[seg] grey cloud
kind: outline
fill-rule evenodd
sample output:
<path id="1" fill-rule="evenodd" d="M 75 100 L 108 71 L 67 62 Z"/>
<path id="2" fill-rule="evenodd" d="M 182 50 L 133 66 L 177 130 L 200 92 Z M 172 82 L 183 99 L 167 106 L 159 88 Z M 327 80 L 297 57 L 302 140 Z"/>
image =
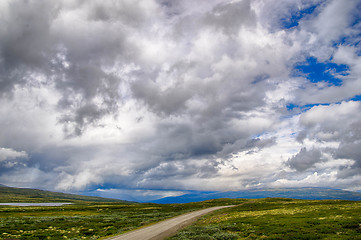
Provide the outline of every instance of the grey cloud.
<path id="1" fill-rule="evenodd" d="M 352 159 L 356 161 L 354 166 L 357 167 L 361 167 L 361 155 L 360 150 L 361 144 L 357 142 L 354 142 L 346 144 L 344 143 L 338 148 L 336 154 L 335 152 L 335 157 L 337 158 Z"/>
<path id="2" fill-rule="evenodd" d="M 350 102 L 344 102 L 339 104 L 321 107 L 323 106 L 316 107 L 303 115 L 300 119 L 304 129 L 298 137 L 302 140 L 309 139 L 324 143 L 335 142 L 339 143 L 337 147 L 330 147 L 321 151 L 331 154 L 334 159 L 345 159 L 354 161 L 351 164 L 347 163 L 343 164 L 338 170 L 338 178 L 349 178 L 353 176 L 361 174 L 361 159 L 360 148 L 361 146 L 359 142 L 361 135 L 360 108 L 360 104 L 357 102 Z M 290 164 L 299 158 L 289 160 L 289 164 Z"/>
<path id="3" fill-rule="evenodd" d="M 237 34 L 241 26 L 255 27 L 256 23 L 256 16 L 255 12 L 251 8 L 251 0 L 240 1 L 240 2 L 221 4 L 217 5 L 212 11 L 212 12 L 206 15 L 203 21 L 208 25 L 213 26 L 218 29 L 222 30 L 226 34 Z"/>
<path id="4" fill-rule="evenodd" d="M 261 139 L 257 138 L 247 140 L 247 138 L 241 138 L 233 142 L 229 142 L 225 144 L 224 144 L 223 148 L 218 154 L 218 156 L 222 157 L 223 159 L 227 159 L 227 158 L 232 156 L 233 153 L 241 152 L 244 151 L 248 151 L 249 154 L 260 150 L 264 148 L 270 147 L 275 144 L 276 144 L 276 138 L 265 139 Z"/>
<path id="5" fill-rule="evenodd" d="M 281 0 L 277 1 L 271 1 L 263 2 L 264 6 L 259 10 L 261 11 L 258 17 L 258 21 L 264 26 L 271 29 L 273 31 L 278 29 L 282 29 L 285 21 L 290 20 L 292 16 L 300 16 L 299 13 L 301 11 L 307 9 L 311 7 L 316 7 L 326 2 L 325 0 L 311 0 L 307 1 L 299 0 L 291 0 L 293 1 L 285 0 Z M 309 18 L 314 18 L 314 14 L 310 16 L 306 16 L 300 21 L 306 21 L 311 19 Z M 320 11 L 319 8 L 316 8 L 316 13 Z"/>
<path id="6" fill-rule="evenodd" d="M 148 20 L 148 15 L 153 14 L 151 11 L 156 10 L 157 6 L 153 1 L 148 1 L 148 4 L 154 8 L 146 9 L 150 12 L 144 11 L 143 5 L 141 4 L 146 5 L 147 1 L 134 1 L 136 2 L 126 1 L 107 2 L 99 1 L 90 1 L 91 7 L 87 17 L 91 20 L 108 22 L 115 21 L 119 21 L 124 22 L 134 27 L 138 27 Z M 84 2 L 84 5 L 89 4 Z"/>
<path id="7" fill-rule="evenodd" d="M 315 149 L 307 150 L 306 148 L 302 148 L 299 153 L 298 153 L 291 158 L 286 162 L 286 165 L 296 170 L 301 172 L 306 170 L 312 167 L 317 163 L 325 161 L 320 150 L 319 149 Z"/>
<path id="8" fill-rule="evenodd" d="M 159 140 L 155 140 L 150 144 L 154 144 L 154 149 L 162 149 L 160 153 L 165 154 L 165 159 L 177 159 L 176 157 L 183 156 L 184 159 L 191 158 L 201 158 L 206 157 L 210 159 L 214 158 L 215 156 L 224 157 L 228 154 L 245 150 L 252 149 L 257 147 L 262 148 L 267 146 L 273 141 L 255 139 L 251 140 L 246 140 L 251 137 L 246 131 L 236 130 L 229 126 L 220 119 L 219 123 L 214 125 L 210 124 L 205 124 L 201 126 L 196 123 L 183 125 L 175 124 L 160 125 L 158 128 Z M 175 156 L 174 158 L 170 156 Z"/>
<path id="9" fill-rule="evenodd" d="M 357 141 L 354 142 L 341 144 L 339 148 L 335 151 L 334 157 L 338 159 L 349 159 L 353 160 L 353 164 L 347 165 L 340 167 L 339 171 L 337 175 L 339 178 L 343 179 L 350 178 L 354 176 L 361 175 L 361 151 L 360 153 L 361 144 Z"/>
<path id="10" fill-rule="evenodd" d="M 133 180 L 128 183 L 133 186 L 140 182 L 144 182 L 145 175 L 148 186 L 156 183 L 161 177 L 165 178 L 173 176 L 176 180 L 192 176 L 207 177 L 214 176 L 219 170 L 220 163 L 216 161 L 217 157 L 227 159 L 232 152 L 268 147 L 274 141 L 252 140 L 253 132 L 248 130 L 246 126 L 242 129 L 235 129 L 229 121 L 240 119 L 247 119 L 245 112 L 264 105 L 265 92 L 272 87 L 265 81 L 253 82 L 261 73 L 257 71 L 244 73 L 232 64 L 232 60 L 243 59 L 233 52 L 238 49 L 235 42 L 230 46 L 219 46 L 219 51 L 211 52 L 219 62 L 221 54 L 230 55 L 230 60 L 217 70 L 196 59 L 191 62 L 182 56 L 165 72 L 157 65 L 155 69 L 143 68 L 130 74 L 135 79 L 130 83 L 133 97 L 162 119 L 164 123 L 157 124 L 156 134 L 149 139 L 142 141 L 136 146 L 128 146 L 127 152 L 138 152 L 135 156 L 128 157 L 136 163 L 132 166 Z M 214 27 L 224 30 L 226 34 L 236 34 L 242 25 L 253 25 L 253 14 L 248 2 L 235 3 L 236 6 L 219 4 L 211 13 L 207 14 L 196 24 L 201 31 L 205 27 Z M 230 24 L 228 13 L 235 17 L 238 13 L 242 16 L 240 20 Z M 175 83 L 166 88 L 161 78 L 163 73 L 170 81 Z M 193 101 L 198 103 L 197 108 L 192 108 Z M 167 121 L 173 118 L 178 118 L 177 122 Z M 205 163 L 200 164 L 201 159 L 208 159 Z M 190 49 L 185 54 L 191 54 L 194 49 Z M 94 108 L 87 109 L 96 114 Z M 190 41 L 184 44 L 192 44 L 192 38 Z M 78 125 L 83 124 L 79 121 Z"/>
<path id="11" fill-rule="evenodd" d="M 64 125 L 65 133 L 69 136 L 74 135 L 81 135 L 85 128 L 89 125 L 95 123 L 104 116 L 110 114 L 115 113 L 119 104 L 121 104 L 121 96 L 118 89 L 121 80 L 111 74 L 107 74 L 100 70 L 99 68 L 91 66 L 82 67 L 72 67 L 67 74 L 67 79 L 57 81 L 57 85 L 58 89 L 61 89 L 64 95 L 58 104 L 59 109 L 67 111 L 59 118 L 59 122 Z M 94 101 L 96 98 L 101 100 L 100 104 Z M 83 98 L 79 99 L 79 93 Z"/>
<path id="12" fill-rule="evenodd" d="M 192 95 L 191 91 L 193 90 L 186 89 L 182 86 L 175 86 L 167 89 L 163 91 L 159 89 L 159 86 L 152 81 L 148 80 L 149 81 L 143 81 L 135 82 L 132 86 L 132 90 L 135 97 L 143 101 L 150 106 L 151 109 L 160 114 L 164 113 L 164 114 L 168 115 L 180 113 L 184 110 L 186 102 Z"/>
<path id="13" fill-rule="evenodd" d="M 342 80 L 342 85 L 338 86 L 332 84 L 326 85 L 327 82 L 321 83 L 312 83 L 307 80 L 302 84 L 302 89 L 295 90 L 295 103 L 302 105 L 320 103 L 334 103 L 344 101 L 352 98 L 360 94 L 360 90 L 359 70 L 360 62 L 356 56 L 360 49 L 357 43 L 361 32 L 361 28 L 357 22 L 359 22 L 360 10 L 360 2 L 357 0 L 352 0 L 344 3 L 339 1 L 324 1 L 319 4 L 312 19 L 301 22 L 302 31 L 297 31 L 297 36 L 305 41 L 309 41 L 311 36 L 318 40 L 312 44 L 305 44 L 304 54 L 305 58 L 310 57 L 317 58 L 318 62 L 327 64 L 332 63 L 343 65 L 347 65 L 347 75 L 339 74 L 333 74 L 335 78 Z M 345 54 L 344 49 L 350 48 L 355 53 L 349 54 Z"/>
<path id="14" fill-rule="evenodd" d="M 13 149 L 9 148 L 0 148 L 0 161 L 2 161 L 10 159 L 23 158 L 27 158 L 28 156 L 28 154 L 24 151 L 17 151 Z"/>
<path id="15" fill-rule="evenodd" d="M 212 81 L 208 82 L 203 80 L 199 77 L 190 82 L 185 83 L 181 81 L 177 82 L 174 86 L 161 90 L 164 87 L 160 84 L 151 80 L 140 80 L 133 83 L 131 87 L 134 97 L 140 100 L 149 106 L 150 110 L 160 115 L 168 116 L 171 115 L 180 115 L 193 114 L 192 119 L 208 119 L 210 116 L 225 117 L 222 121 L 227 122 L 227 119 L 237 118 L 241 118 L 240 112 L 247 111 L 263 105 L 265 102 L 264 96 L 266 91 L 272 89 L 271 85 L 264 81 L 255 83 L 251 83 L 253 79 L 251 75 L 249 79 L 242 79 L 238 74 L 237 70 L 230 70 L 221 81 Z M 200 109 L 196 112 L 191 108 L 192 101 L 201 101 Z M 181 74 L 176 77 L 181 79 L 186 76 Z M 212 77 L 222 73 L 214 72 Z M 179 68 L 183 68 L 182 64 Z M 178 66 L 174 66 L 176 69 Z"/>
<path id="16" fill-rule="evenodd" d="M 101 172 L 102 179 L 106 179 L 107 183 L 128 188 L 141 187 L 172 187 L 179 186 L 180 182 L 188 178 L 213 178 L 219 174 L 219 169 L 230 156 L 229 153 L 269 147 L 274 143 L 275 139 L 267 139 L 263 140 L 257 139 L 246 141 L 240 139 L 249 137 L 246 133 L 236 132 L 231 129 L 227 131 L 215 128 L 204 129 L 188 124 L 159 124 L 155 135 L 150 138 L 142 140 L 135 145 L 134 144 L 107 146 L 109 152 L 101 154 L 105 164 L 110 161 L 109 158 L 114 158 L 118 160 L 111 160 L 112 164 L 123 165 L 131 171 L 131 175 L 122 178 L 116 177 L 121 175 L 120 173 L 116 174 L 109 172 Z M 83 156 L 81 162 L 90 162 L 86 165 L 92 165 L 92 160 L 86 160 L 89 158 Z M 71 175 L 71 169 L 79 169 L 79 167 L 73 167 L 70 169 L 63 169 Z M 89 150 L 90 154 L 89 159 L 93 158 L 91 153 L 98 150 Z M 94 176 L 98 173 L 93 172 Z"/>
<path id="17" fill-rule="evenodd" d="M 64 124 L 64 129 L 68 129 L 67 135 L 78 135 L 82 133 L 88 124 L 92 124 L 106 115 L 115 113 L 118 104 L 122 101 L 119 92 L 119 86 L 121 79 L 113 73 L 105 70 L 111 68 L 116 62 L 131 61 L 131 51 L 135 54 L 138 50 L 127 40 L 127 34 L 148 21 L 149 17 L 145 10 L 136 3 L 120 2 L 114 6 L 110 4 L 106 5 L 102 4 L 98 1 L 84 2 L 74 2 L 71 9 L 63 2 L 55 4 L 48 1 L 25 1 L 19 0 L 5 4 L 6 9 L 2 9 L 3 13 L 0 32 L 3 37 L 0 41 L 0 70 L 1 74 L 0 85 L 1 94 L 11 96 L 14 86 L 28 84 L 32 81 L 37 81 L 37 76 L 43 76 L 48 85 L 53 82 L 62 95 L 59 105 L 59 110 L 64 112 L 60 118 L 59 122 Z M 68 19 L 70 10 L 78 10 L 89 17 L 84 19 Z M 102 16 L 102 8 L 105 8 L 110 16 Z M 118 14 L 123 12 L 128 14 Z"/>
<path id="18" fill-rule="evenodd" d="M 276 140 L 277 141 L 275 137 L 271 137 L 273 138 L 263 139 L 258 139 L 260 138 L 253 139 L 250 141 L 249 142 L 246 146 L 250 148 L 256 148 L 261 149 L 266 147 L 270 147 L 276 144 Z"/>
<path id="19" fill-rule="evenodd" d="M 9 148 L 0 148 L 0 176 L 2 173 L 6 173 L 15 169 L 23 168 L 28 166 L 28 158 L 29 158 L 28 154 L 24 151 L 17 151 L 13 149 Z"/>
<path id="20" fill-rule="evenodd" d="M 24 164 L 2 169 L 1 181 L 24 183 L 33 176 L 33 185 L 41 186 L 42 181 L 61 190 L 84 189 L 104 185 L 123 188 L 162 188 L 182 186 L 190 179 L 206 180 L 221 176 L 223 170 L 232 165 L 232 156 L 240 152 L 238 161 L 253 161 L 252 156 L 269 147 L 278 147 L 278 138 L 266 136 L 288 120 L 283 118 L 285 101 L 280 95 L 284 94 L 281 84 L 287 84 L 290 63 L 300 55 L 297 44 L 305 44 L 299 38 L 303 25 L 297 30 L 281 30 L 267 27 L 266 21 L 272 24 L 288 14 L 289 9 L 305 8 L 321 1 L 227 1 L 218 0 L 186 1 L 60 1 L 56 4 L 48 1 L 18 1 L 9 4 L 9 14 L 1 14 L 0 35 L 5 37 L 0 40 L 0 92 L 4 95 L 14 92 L 13 100 L 2 95 L 0 123 L 4 129 L 0 137 L 0 146 L 28 152 L 30 157 Z M 326 150 L 336 158 L 348 158 L 356 162 L 354 166 L 346 164 L 340 173 L 359 166 L 357 142 L 360 137 L 358 123 L 350 120 L 360 116 L 348 113 L 319 120 L 323 114 L 298 122 L 303 129 L 298 139 L 330 143 L 337 140 L 341 143 L 339 149 Z M 324 161 L 324 149 L 303 149 L 285 163 L 305 176 L 310 168 Z M 233 175 L 238 186 L 256 185 L 277 175 L 258 168 L 271 165 L 270 161 L 278 161 L 273 156 L 268 160 L 256 159 L 246 176 Z M 49 104 L 37 104 L 37 97 L 43 101 L 49 98 Z M 12 175 L 20 175 L 25 177 L 17 181 Z"/>
<path id="21" fill-rule="evenodd" d="M 214 1 L 198 1 L 194 3 L 190 1 L 166 1 L 166 10 L 170 16 L 179 15 L 178 20 L 175 24 L 173 33 L 177 40 L 183 40 L 179 37 L 191 36 L 196 37 L 197 33 L 205 28 L 210 28 L 228 35 L 234 36 L 238 34 L 239 30 L 243 27 L 255 27 L 256 21 L 256 14 L 251 8 L 251 1 L 248 0 L 228 3 L 223 1 L 216 0 Z M 184 12 L 189 14 L 180 14 Z"/>
<path id="22" fill-rule="evenodd" d="M 51 46 L 49 33 L 51 22 L 57 15 L 59 11 L 58 7 L 51 4 L 47 1 L 25 1 L 19 0 L 7 3 L 7 9 L 2 9 L 3 13 L 3 20 L 1 24 L 2 39 L 1 40 L 1 50 L 3 63 L 8 68 L 12 69 L 19 66 L 39 67 L 44 65 L 47 60 L 46 52 L 48 51 Z"/>
<path id="23" fill-rule="evenodd" d="M 143 167 L 134 172 L 136 177 L 143 187 L 158 184 L 162 185 L 159 181 L 168 186 L 171 186 L 179 180 L 185 179 L 190 177 L 211 178 L 217 176 L 220 168 L 231 156 L 231 154 L 242 151 L 259 150 L 263 148 L 272 146 L 275 142 L 275 138 L 262 140 L 260 139 L 246 140 L 249 136 L 243 132 L 236 132 L 232 129 L 227 130 L 223 129 L 201 129 L 191 125 L 180 125 L 168 124 L 159 126 L 157 131 L 158 135 L 154 139 L 150 139 L 149 142 L 142 142 L 143 148 L 151 151 L 142 152 L 137 152 L 145 156 L 149 155 L 153 158 L 148 158 L 146 163 L 139 165 Z"/>
<path id="24" fill-rule="evenodd" d="M 308 138 L 307 137 L 307 131 L 303 130 L 304 131 L 300 131 L 297 135 L 296 140 L 301 143 L 303 143 L 304 139 Z"/>
<path id="25" fill-rule="evenodd" d="M 154 139 L 144 144 L 150 149 L 156 150 L 151 154 L 160 156 L 161 161 L 169 161 L 186 159 L 207 157 L 211 160 L 212 156 L 222 149 L 222 142 L 226 136 L 214 136 L 213 133 L 217 130 L 211 129 L 205 129 L 203 130 L 199 129 L 195 126 L 188 124 L 160 124 L 157 128 L 158 136 L 154 136 Z"/>
<path id="26" fill-rule="evenodd" d="M 160 181 L 167 179 L 182 179 L 187 177 L 196 176 L 202 178 L 215 177 L 218 171 L 217 163 L 209 161 L 201 163 L 194 161 L 183 161 L 179 162 L 175 161 L 177 162 L 172 162 L 164 163 L 160 165 L 155 168 L 150 169 L 144 173 L 143 177 L 149 181 L 149 182 Z"/>
<path id="27" fill-rule="evenodd" d="M 47 148 L 38 153 L 33 153 L 31 157 L 24 162 L 18 162 L 7 167 L 8 161 L 1 162 L 0 166 L 1 170 L 0 179 L 3 183 L 8 183 L 9 185 L 24 184 L 24 179 L 18 179 L 10 178 L 11 174 L 15 175 L 21 173 L 27 177 L 36 172 L 36 179 L 33 179 L 33 187 L 41 187 L 54 186 L 59 190 L 66 190 L 93 189 L 104 184 L 118 188 L 124 188 L 155 187 L 161 188 L 161 182 L 170 186 L 178 181 L 192 176 L 204 178 L 216 176 L 219 164 L 215 160 L 209 159 L 200 161 L 196 159 L 188 160 L 189 156 L 176 156 L 177 151 L 181 155 L 182 148 L 184 143 L 178 143 L 179 137 L 175 139 L 167 138 L 170 144 L 162 146 L 166 150 L 159 151 L 162 147 L 152 144 L 153 138 L 147 142 L 142 142 L 142 147 L 131 144 L 121 145 L 110 145 L 75 147 L 65 147 Z M 48 185 L 41 185 L 45 178 Z M 46 179 L 51 175 L 51 179 Z"/>
<path id="28" fill-rule="evenodd" d="M 331 43 L 338 40 L 342 37 L 346 36 L 350 31 L 355 20 L 357 21 L 358 17 L 360 13 L 359 7 L 361 6 L 359 0 L 352 0 L 347 2 L 333 1 L 329 1 L 329 3 L 322 6 L 324 8 L 318 16 L 313 26 L 319 35 L 321 40 L 327 43 Z"/>
<path id="29" fill-rule="evenodd" d="M 263 105 L 265 92 L 273 87 L 265 81 L 254 81 L 261 75 L 270 76 L 274 68 L 264 69 L 262 73 L 257 69 L 244 69 L 237 66 L 237 61 L 243 61 L 243 52 L 242 45 L 230 35 L 236 35 L 242 26 L 254 27 L 255 14 L 250 5 L 250 1 L 217 4 L 211 11 L 194 16 L 193 15 L 182 17 L 173 25 L 175 30 L 170 36 L 182 45 L 186 46 L 184 55 L 191 54 L 196 51 L 194 43 L 207 27 L 224 29 L 226 45 L 222 42 L 216 45 L 216 49 L 206 52 L 214 59 L 210 62 L 206 58 L 204 62 L 200 59 L 189 59 L 182 56 L 169 68 L 168 75 L 174 83 L 171 87 L 165 88 L 162 83 L 158 83 L 159 74 L 147 73 L 146 79 L 140 79 L 132 84 L 132 89 L 134 96 L 149 106 L 151 110 L 159 114 L 172 115 L 195 114 L 194 119 L 206 119 L 213 115 L 223 114 L 231 118 L 236 117 L 237 112 L 247 111 Z M 201 109 L 194 110 L 189 107 L 193 101 L 202 102 Z M 263 62 L 265 56 L 254 56 L 256 62 Z M 208 39 L 212 44 L 216 43 L 217 39 Z M 238 19 L 232 22 L 231 19 Z M 263 60 L 258 61 L 258 57 Z"/>
<path id="30" fill-rule="evenodd" d="M 349 102 L 343 102 L 340 104 L 335 104 L 327 106 L 317 106 L 311 109 L 307 112 L 301 115 L 300 120 L 300 124 L 305 128 L 300 134 L 299 139 L 302 140 L 307 137 L 311 139 L 315 139 L 320 142 L 324 141 L 327 142 L 331 141 L 352 142 L 356 140 L 360 135 L 360 123 L 358 119 L 360 106 L 358 102 L 351 101 Z"/>
<path id="31" fill-rule="evenodd" d="M 178 1 L 160 0 L 162 1 L 158 1 L 161 6 L 165 9 L 165 12 L 168 17 L 175 17 L 173 16 L 179 15 L 183 13 L 185 9 L 185 7 L 184 5 L 188 2 L 184 1 Z"/>
<path id="32" fill-rule="evenodd" d="M 49 59 L 48 52 L 51 48 L 49 32 L 50 30 L 50 23 L 56 16 L 58 12 L 58 7 L 46 1 L 25 1 L 20 0 L 9 2 L 4 4 L 4 8 L 0 10 L 2 13 L 0 28 L 1 39 L 0 42 L 0 93 L 9 95 L 16 84 L 25 84 L 33 72 L 40 72 L 47 67 Z"/>
<path id="33" fill-rule="evenodd" d="M 350 166 L 343 166 L 338 170 L 337 177 L 339 179 L 345 180 L 346 179 L 351 179 L 356 176 L 360 175 L 361 171 L 361 168 L 354 167 Z M 357 184 L 359 183 L 355 182 L 351 185 L 357 186 Z"/>
<path id="34" fill-rule="evenodd" d="M 152 5 L 152 1 L 121 1 L 109 3 L 102 1 L 74 1 L 70 3 L 60 2 L 54 6 L 52 2 L 16 1 L 10 9 L 6 21 L 2 21 L 2 29 L 14 29 L 3 34 L 8 38 L 0 41 L 2 70 L 7 78 L 1 82 L 3 91 L 14 90 L 15 85 L 27 86 L 31 77 L 36 83 L 39 74 L 46 83 L 39 87 L 54 86 L 60 98 L 55 107 L 57 124 L 43 133 L 26 131 L 6 132 L 6 136 L 13 136 L 13 139 L 1 139 L 3 146 L 19 145 L 35 154 L 28 162 L 30 171 L 37 170 L 39 174 L 49 172 L 57 176 L 56 181 L 62 180 L 62 186 L 87 186 L 78 179 L 88 179 L 94 185 L 108 179 L 116 185 L 122 181 L 134 185 L 141 181 L 143 173 L 147 173 L 148 179 L 157 179 L 157 175 L 170 173 L 176 177 L 193 176 L 207 177 L 218 173 L 217 157 L 226 160 L 235 151 L 247 151 L 268 146 L 272 141 L 255 140 L 253 136 L 259 134 L 263 129 L 248 130 L 247 125 L 236 127 L 230 122 L 248 119 L 247 112 L 265 105 L 265 93 L 273 87 L 265 80 L 254 82 L 261 75 L 273 76 L 273 69 L 258 70 L 258 62 L 266 62 L 263 55 L 248 54 L 257 65 L 250 68 L 243 66 L 244 55 L 248 50 L 235 38 L 242 27 L 255 28 L 255 12 L 250 8 L 251 0 L 226 4 L 219 1 L 203 1 L 200 8 L 190 1 L 186 3 L 163 3 L 165 7 Z M 73 146 L 64 151 L 58 142 L 44 143 L 39 146 L 38 141 L 44 136 L 48 139 L 54 129 L 63 128 L 66 136 L 75 139 L 82 137 L 88 127 L 101 128 L 99 123 L 104 116 L 116 116 L 123 103 L 130 98 L 141 106 L 146 106 L 159 122 L 154 124 L 154 134 L 146 137 L 139 136 L 136 144 L 124 144 L 110 143 L 100 160 L 96 158 L 99 148 Z M 162 63 L 152 63 L 153 59 L 148 62 L 141 58 L 146 49 L 142 49 L 140 41 L 154 35 L 167 43 L 176 43 L 181 51 L 168 62 L 169 70 L 164 70 Z M 215 48 L 205 52 L 212 57 L 204 59 L 198 58 L 195 40 L 207 29 L 213 29 L 226 42 L 215 42 Z M 109 172 L 108 168 L 98 167 L 108 162 L 120 169 L 127 165 L 126 170 L 135 176 L 125 177 L 120 173 Z M 129 88 L 128 99 L 122 95 L 122 84 Z M 193 8 L 199 10 L 179 15 L 175 13 Z M 121 68 L 132 64 L 136 70 L 125 71 Z M 184 171 L 176 162 L 186 161 Z M 183 28 L 183 35 L 176 33 L 179 26 Z M 158 28 L 162 29 L 160 35 L 151 31 Z M 89 170 L 93 170 L 93 178 L 86 175 Z M 13 16 L 19 16 L 19 21 L 12 20 Z M 155 12 L 149 11 L 147 3 Z M 21 125 L 21 121 L 17 120 L 15 125 Z M 168 84 L 164 79 L 168 79 L 173 84 Z M 28 124 L 29 129 L 36 124 Z M 30 116 L 23 120 L 29 122 Z M 4 124 L 9 119 L 2 119 Z M 165 20 L 166 24 L 157 22 Z"/>

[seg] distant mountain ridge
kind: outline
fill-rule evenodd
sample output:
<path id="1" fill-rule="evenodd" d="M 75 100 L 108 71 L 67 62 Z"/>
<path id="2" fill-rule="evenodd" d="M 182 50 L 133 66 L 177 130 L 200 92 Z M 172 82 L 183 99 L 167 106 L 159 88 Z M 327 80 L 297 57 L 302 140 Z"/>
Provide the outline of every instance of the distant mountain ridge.
<path id="1" fill-rule="evenodd" d="M 2 203 L 7 202 L 5 203 L 14 202 L 28 202 L 32 203 L 43 202 L 69 202 L 73 203 L 78 202 L 119 202 L 130 203 L 130 202 L 117 199 L 104 198 L 100 197 L 87 196 L 72 194 L 56 192 L 47 191 L 43 190 L 26 188 L 20 188 L 8 187 L 4 185 L 0 185 L 0 202 Z"/>
<path id="2" fill-rule="evenodd" d="M 225 198 L 247 198 L 251 199 L 262 198 L 274 197 L 287 198 L 299 199 L 312 200 L 320 200 L 333 199 L 346 200 L 361 201 L 361 192 L 354 192 L 335 189 L 323 188 L 275 188 L 273 189 L 258 189 L 238 191 L 224 192 L 196 192 L 179 196 L 173 197 L 168 197 L 152 201 L 154 203 L 159 203 L 163 204 L 170 203 L 185 203 L 203 201 L 212 199 Z"/>

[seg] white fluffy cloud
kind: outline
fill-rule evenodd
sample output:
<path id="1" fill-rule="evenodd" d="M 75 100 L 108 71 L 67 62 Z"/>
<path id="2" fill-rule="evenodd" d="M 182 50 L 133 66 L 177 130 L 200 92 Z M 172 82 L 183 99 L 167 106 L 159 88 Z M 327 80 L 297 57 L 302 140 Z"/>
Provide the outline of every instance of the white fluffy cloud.
<path id="1" fill-rule="evenodd" d="M 361 94 L 360 81 L 361 64 L 357 42 L 360 32 L 358 1 L 266 1 L 261 0 L 213 1 L 111 1 L 27 1 L 18 0 L 0 2 L 0 106 L 0 125 L 2 129 L 0 137 L 0 179 L 2 183 L 17 186 L 29 186 L 70 191 L 94 191 L 98 189 L 114 189 L 106 193 L 127 197 L 134 188 L 145 192 L 133 194 L 141 198 L 147 191 L 164 190 L 164 194 L 157 192 L 147 192 L 162 197 L 182 190 L 233 190 L 263 186 L 279 186 L 300 185 L 325 186 L 335 178 L 340 181 L 331 186 L 346 188 L 361 174 L 359 146 L 359 102 L 349 99 Z M 294 76 L 295 66 L 312 56 L 320 63 L 346 66 L 348 74 L 331 73 L 342 81 L 340 86 L 311 81 L 304 76 Z M 26 163 L 5 165 L 10 159 L 27 158 Z"/>
<path id="2" fill-rule="evenodd" d="M 18 158 L 27 158 L 28 156 L 26 152 L 24 151 L 19 152 L 12 149 L 6 148 L 0 148 L 0 161 L 10 160 Z"/>

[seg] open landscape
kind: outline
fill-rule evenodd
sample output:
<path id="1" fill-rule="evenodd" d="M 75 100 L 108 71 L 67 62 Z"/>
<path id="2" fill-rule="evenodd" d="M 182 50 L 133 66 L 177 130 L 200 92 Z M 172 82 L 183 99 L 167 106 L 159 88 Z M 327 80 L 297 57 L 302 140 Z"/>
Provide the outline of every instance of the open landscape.
<path id="1" fill-rule="evenodd" d="M 0 0 L 0 240 L 96 240 L 181 240 L 322 239 L 361 240 L 361 0 L 52 0 Z"/>
<path id="2" fill-rule="evenodd" d="M 243 200 L 226 200 L 221 200 L 184 204 L 168 204 L 164 205 L 156 204 L 128 204 L 104 202 L 103 203 L 89 202 L 80 203 L 59 207 L 26 207 L 0 206 L 0 239 L 18 238 L 19 239 L 97 239 L 102 237 L 120 234 L 133 229 L 192 211 L 205 208 L 243 202 Z"/>
<path id="3" fill-rule="evenodd" d="M 0 206 L 0 239 L 102 239 L 106 237 L 117 235 L 176 216 L 193 211 L 218 206 L 236 205 L 236 206 L 215 211 L 200 218 L 197 222 L 178 233 L 169 239 L 257 239 L 361 239 L 361 201 L 331 200 L 306 200 L 283 198 L 237 199 L 223 198 L 191 203 L 179 204 L 136 203 L 110 199 L 73 195 L 41 191 L 43 197 L 39 197 L 39 190 L 10 188 L 2 187 L 0 202 L 11 202 L 15 195 L 17 202 L 34 201 L 35 196 L 37 196 L 36 202 L 48 202 L 53 199 L 60 203 L 66 201 L 73 204 L 53 207 L 32 206 L 28 207 L 14 206 Z"/>

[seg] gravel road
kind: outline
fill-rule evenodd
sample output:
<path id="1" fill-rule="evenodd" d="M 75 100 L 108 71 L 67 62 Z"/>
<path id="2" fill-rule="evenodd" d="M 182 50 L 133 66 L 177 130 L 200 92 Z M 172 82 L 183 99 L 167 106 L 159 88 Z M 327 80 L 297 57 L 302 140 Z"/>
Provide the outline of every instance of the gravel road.
<path id="1" fill-rule="evenodd" d="M 179 230 L 184 227 L 189 225 L 195 221 L 201 216 L 216 210 L 229 207 L 234 207 L 233 206 L 223 206 L 213 207 L 184 214 L 179 216 L 168 219 L 152 225 L 135 230 L 124 234 L 120 235 L 114 237 L 106 238 L 106 240 L 160 240 L 173 235 Z"/>

